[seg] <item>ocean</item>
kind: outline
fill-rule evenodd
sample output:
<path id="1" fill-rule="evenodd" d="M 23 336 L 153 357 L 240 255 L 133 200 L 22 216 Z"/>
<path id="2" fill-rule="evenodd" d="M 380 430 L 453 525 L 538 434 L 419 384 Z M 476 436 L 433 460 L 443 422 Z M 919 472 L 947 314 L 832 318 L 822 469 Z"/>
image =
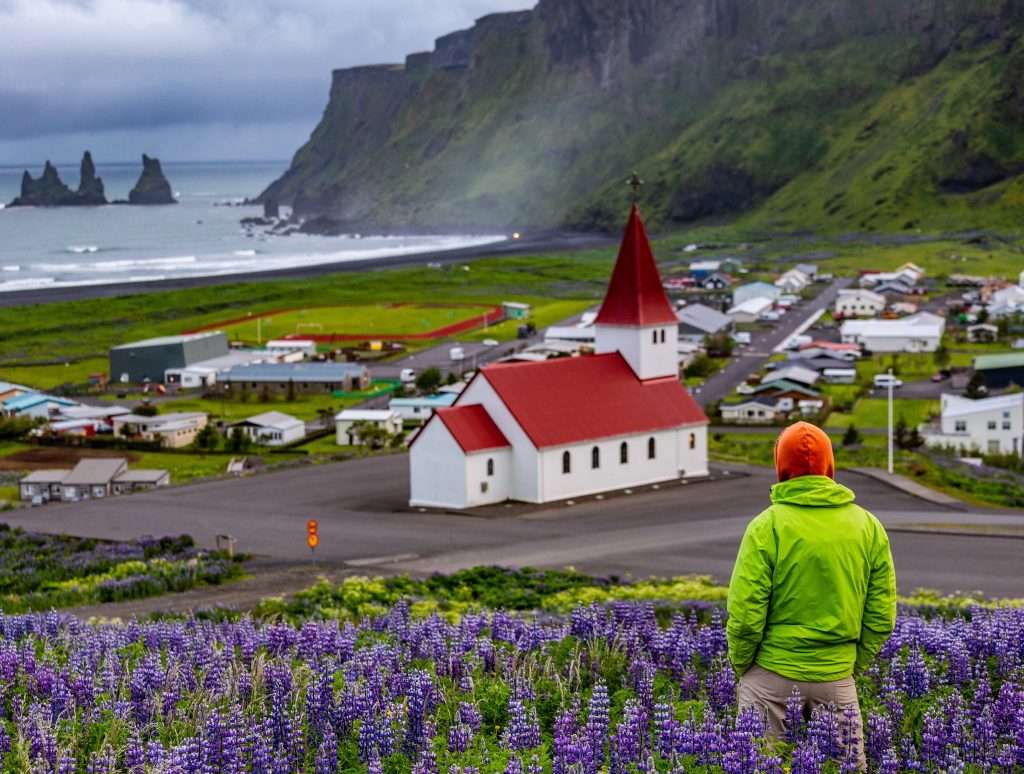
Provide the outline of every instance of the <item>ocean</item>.
<path id="1" fill-rule="evenodd" d="M 287 168 L 287 162 L 164 162 L 163 170 L 178 198 L 179 205 L 146 207 L 126 206 L 0 209 L 0 292 L 41 288 L 159 280 L 195 276 L 224 275 L 289 268 L 317 264 L 365 260 L 395 254 L 423 254 L 426 262 L 432 252 L 502 241 L 504 236 L 393 236 L 355 235 L 332 237 L 304 235 L 274 236 L 243 228 L 239 222 L 242 217 L 262 215 L 262 207 L 229 206 L 256 195 Z M 142 168 L 140 162 L 107 164 L 97 163 L 97 171 L 104 181 L 108 200 L 126 199 Z M 7 203 L 18 195 L 23 167 L 0 166 L 0 202 Z M 78 163 L 57 166 L 63 181 L 73 189 L 79 185 Z M 28 168 L 35 177 L 42 173 L 41 163 Z"/>

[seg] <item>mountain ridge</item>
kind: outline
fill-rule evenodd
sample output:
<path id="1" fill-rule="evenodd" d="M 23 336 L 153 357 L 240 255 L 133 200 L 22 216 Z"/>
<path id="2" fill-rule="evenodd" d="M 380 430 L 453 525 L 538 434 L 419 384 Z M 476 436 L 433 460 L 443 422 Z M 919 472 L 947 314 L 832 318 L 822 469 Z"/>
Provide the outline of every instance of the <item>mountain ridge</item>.
<path id="1" fill-rule="evenodd" d="M 634 167 L 648 182 L 641 201 L 655 226 L 679 226 L 710 217 L 737 217 L 770 229 L 880 229 L 1009 224 L 1024 199 L 1024 45 L 1024 3 L 1019 0 L 757 0 L 542 0 L 533 10 L 487 15 L 470 28 L 440 37 L 433 51 L 411 54 L 404 63 L 335 70 L 325 115 L 284 175 L 260 196 L 293 205 L 297 214 L 363 228 L 614 227 L 627 193 L 621 182 Z"/>

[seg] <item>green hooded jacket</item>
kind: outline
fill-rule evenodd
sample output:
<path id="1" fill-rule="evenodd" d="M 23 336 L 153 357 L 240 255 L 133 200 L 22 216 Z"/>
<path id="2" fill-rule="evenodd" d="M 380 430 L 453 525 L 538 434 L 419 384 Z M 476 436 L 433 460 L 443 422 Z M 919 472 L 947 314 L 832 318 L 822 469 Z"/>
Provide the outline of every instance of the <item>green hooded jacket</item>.
<path id="1" fill-rule="evenodd" d="M 853 491 L 825 476 L 801 476 L 772 486 L 770 507 L 749 523 L 738 553 L 729 591 L 727 632 L 729 657 L 737 673 L 742 675 L 754 664 L 794 681 L 824 682 L 842 679 L 867 668 L 894 628 L 896 608 L 895 572 L 888 537 L 882 525 L 873 515 L 855 504 Z"/>

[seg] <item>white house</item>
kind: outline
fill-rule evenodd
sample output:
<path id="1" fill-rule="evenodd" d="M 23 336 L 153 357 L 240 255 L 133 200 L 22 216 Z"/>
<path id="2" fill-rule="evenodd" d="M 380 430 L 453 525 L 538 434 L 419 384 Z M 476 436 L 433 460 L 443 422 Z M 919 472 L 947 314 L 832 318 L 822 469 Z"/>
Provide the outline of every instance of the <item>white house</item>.
<path id="1" fill-rule="evenodd" d="M 781 289 L 769 283 L 759 281 L 744 284 L 737 287 L 733 290 L 733 305 L 737 306 L 752 298 L 768 298 L 774 302 L 781 296 Z"/>
<path id="2" fill-rule="evenodd" d="M 1014 454 L 1021 455 L 1024 451 L 1024 392 L 995 397 L 973 400 L 953 394 L 943 394 L 941 398 L 941 419 L 937 425 L 922 426 L 922 434 L 927 445 L 941 447 L 952 447 L 963 453 Z"/>
<path id="3" fill-rule="evenodd" d="M 248 418 L 230 425 L 231 430 L 239 429 L 255 443 L 268 446 L 282 446 L 302 440 L 306 433 L 305 423 L 293 416 L 277 411 L 269 411 Z"/>
<path id="4" fill-rule="evenodd" d="M 781 275 L 775 282 L 775 286 L 787 293 L 799 293 L 811 283 L 810 278 L 802 272 L 795 268 L 789 270 Z"/>
<path id="5" fill-rule="evenodd" d="M 114 436 L 132 440 L 153 441 L 160 441 L 161 445 L 168 448 L 180 448 L 191 444 L 199 433 L 208 423 L 207 414 L 199 412 L 177 412 L 173 413 L 151 416 L 132 414 L 122 414 L 111 418 Z"/>
<path id="6" fill-rule="evenodd" d="M 938 348 L 945 330 L 945 318 L 924 311 L 909 317 L 896 320 L 849 320 L 843 323 L 840 330 L 843 343 L 856 344 L 873 353 L 884 353 L 901 352 L 910 353 L 933 352 Z"/>
<path id="7" fill-rule="evenodd" d="M 286 356 L 292 353 L 298 352 L 302 357 L 313 358 L 317 353 L 317 344 L 315 340 L 303 339 L 278 339 L 269 341 L 265 344 L 265 349 L 279 356 Z"/>
<path id="8" fill-rule="evenodd" d="M 335 416 L 336 439 L 338 444 L 351 446 L 361 444 L 361 440 L 353 428 L 358 424 L 368 424 L 375 425 L 391 435 L 396 435 L 402 432 L 403 422 L 401 415 L 393 409 L 379 410 L 366 410 L 350 409 L 341 412 Z"/>
<path id="9" fill-rule="evenodd" d="M 509 500 L 542 503 L 707 474 L 707 418 L 679 380 L 675 313 L 665 294 L 637 207 L 633 207 L 608 291 L 595 323 L 597 355 L 532 362 L 499 363 L 481 368 L 453 407 L 439 410 L 411 442 L 411 506 L 462 509 Z"/>
<path id="10" fill-rule="evenodd" d="M 752 323 L 757 322 L 764 314 L 772 309 L 773 305 L 772 299 L 764 297 L 750 298 L 734 306 L 728 310 L 727 314 L 736 324 Z"/>
<path id="11" fill-rule="evenodd" d="M 1024 287 L 1012 285 L 997 291 L 990 296 L 987 308 L 990 317 L 996 319 L 1012 315 L 1018 312 L 1024 312 Z"/>
<path id="12" fill-rule="evenodd" d="M 882 295 L 866 289 L 844 289 L 839 291 L 834 308 L 834 314 L 838 317 L 874 317 L 881 313 L 886 307 L 886 298 Z"/>
<path id="13" fill-rule="evenodd" d="M 777 408 L 777 401 L 769 398 L 757 397 L 734 403 L 723 403 L 720 407 L 722 421 L 731 424 L 770 424 L 786 414 Z"/>

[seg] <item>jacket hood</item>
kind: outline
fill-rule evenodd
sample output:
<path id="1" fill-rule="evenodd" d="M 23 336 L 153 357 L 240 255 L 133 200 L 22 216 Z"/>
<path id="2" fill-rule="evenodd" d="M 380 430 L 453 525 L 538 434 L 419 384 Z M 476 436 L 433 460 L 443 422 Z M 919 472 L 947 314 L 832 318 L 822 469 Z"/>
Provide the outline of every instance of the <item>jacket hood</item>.
<path id="1" fill-rule="evenodd" d="M 836 507 L 854 502 L 855 496 L 854 491 L 826 476 L 801 476 L 774 485 L 771 490 L 771 502 L 775 504 L 784 504 L 814 507 Z"/>
<path id="2" fill-rule="evenodd" d="M 806 422 L 798 422 L 784 429 L 777 440 L 775 450 L 775 460 L 778 480 L 782 482 L 802 476 L 824 476 L 835 479 L 835 462 L 831 439 L 823 430 Z"/>

